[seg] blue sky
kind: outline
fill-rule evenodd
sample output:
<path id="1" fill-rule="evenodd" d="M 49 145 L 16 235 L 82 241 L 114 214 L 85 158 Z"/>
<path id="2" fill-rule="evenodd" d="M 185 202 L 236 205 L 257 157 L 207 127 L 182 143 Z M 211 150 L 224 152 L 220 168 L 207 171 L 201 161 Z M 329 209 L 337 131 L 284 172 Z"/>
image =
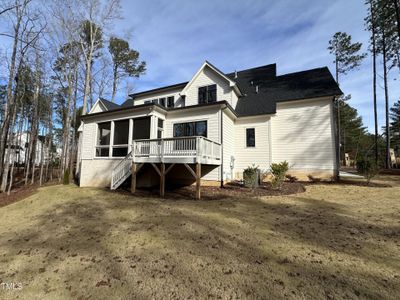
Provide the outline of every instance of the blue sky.
<path id="1" fill-rule="evenodd" d="M 129 31 L 131 45 L 141 53 L 141 58 L 147 62 L 147 74 L 134 81 L 135 91 L 139 91 L 189 80 L 204 60 L 208 60 L 220 69 L 227 72 L 273 63 L 277 63 L 278 75 L 324 66 L 328 66 L 334 74 L 333 59 L 328 52 L 327 47 L 329 39 L 336 31 L 345 31 L 353 36 L 353 40 L 363 42 L 363 50 L 367 51 L 369 33 L 364 30 L 364 18 L 367 12 L 363 0 L 320 0 L 240 1 L 236 0 L 226 1 L 214 1 L 210 0 L 196 1 L 173 0 L 165 1 L 137 1 L 123 0 L 122 5 L 124 19 L 119 21 L 112 31 L 123 37 Z M 373 126 L 371 58 L 367 57 L 361 68 L 341 78 L 341 87 L 344 92 L 352 95 L 351 105 L 357 108 L 368 128 L 372 131 Z M 400 93 L 399 82 L 396 78 L 399 70 L 391 70 L 390 79 L 391 104 L 397 99 Z M 384 125 L 384 102 L 382 84 L 378 86 L 379 116 L 379 126 Z M 381 68 L 380 60 L 377 68 Z"/>
<path id="2" fill-rule="evenodd" d="M 204 0 L 200 1 L 186 0 L 170 0 L 158 1 L 122 0 L 122 19 L 117 21 L 112 30 L 114 34 L 124 38 L 128 36 L 131 46 L 139 51 L 142 59 L 147 62 L 147 73 L 140 78 L 134 80 L 134 90 L 140 91 L 189 80 L 206 59 L 223 71 L 230 72 L 277 62 L 278 75 L 324 66 L 328 66 L 334 74 L 333 58 L 327 50 L 328 41 L 336 31 L 343 31 L 352 35 L 354 41 L 363 42 L 363 51 L 367 51 L 369 33 L 364 30 L 364 18 L 367 12 L 363 0 L 246 0 Z M 349 103 L 357 108 L 369 130 L 373 131 L 372 84 L 372 60 L 369 56 L 364 62 L 361 68 L 341 78 L 341 87 L 345 94 L 351 94 L 352 98 Z M 378 60 L 378 101 L 379 129 L 384 123 L 384 99 L 382 79 L 382 62 Z M 390 73 L 390 104 L 399 99 L 400 91 L 399 71 L 394 69 Z M 9 53 L 9 38 L 0 37 L 0 54 Z M 126 89 L 121 88 L 116 102 L 120 103 L 125 100 Z M 2 77 L 7 64 L 0 61 Z"/>

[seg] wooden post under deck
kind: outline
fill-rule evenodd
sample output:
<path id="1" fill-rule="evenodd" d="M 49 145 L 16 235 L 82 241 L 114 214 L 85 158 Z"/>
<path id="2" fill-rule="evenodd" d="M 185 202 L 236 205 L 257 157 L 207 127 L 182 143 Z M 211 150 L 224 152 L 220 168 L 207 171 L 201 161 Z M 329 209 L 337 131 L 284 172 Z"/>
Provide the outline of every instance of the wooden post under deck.
<path id="1" fill-rule="evenodd" d="M 161 163 L 160 172 L 160 196 L 163 197 L 165 196 L 165 164 L 163 163 Z"/>
<path id="2" fill-rule="evenodd" d="M 200 200 L 201 198 L 201 193 L 200 189 L 201 183 L 201 165 L 202 164 L 198 163 L 196 165 L 196 199 Z"/>
<path id="3" fill-rule="evenodd" d="M 136 191 L 136 179 L 137 171 L 137 167 L 136 163 L 132 163 L 131 170 L 131 177 L 132 175 L 131 182 L 131 192 L 133 195 Z"/>

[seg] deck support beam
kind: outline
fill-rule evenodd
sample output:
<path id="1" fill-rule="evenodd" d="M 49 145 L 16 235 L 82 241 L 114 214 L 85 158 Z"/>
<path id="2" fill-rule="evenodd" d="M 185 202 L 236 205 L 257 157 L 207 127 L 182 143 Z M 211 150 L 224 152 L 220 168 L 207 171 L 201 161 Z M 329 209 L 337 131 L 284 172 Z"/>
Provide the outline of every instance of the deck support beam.
<path id="1" fill-rule="evenodd" d="M 193 170 L 189 165 L 185 163 L 184 165 L 196 180 L 196 199 L 200 200 L 201 198 L 201 163 L 197 163 L 196 166 L 196 171 Z"/>
<path id="2" fill-rule="evenodd" d="M 137 167 L 136 163 L 132 163 L 131 170 L 131 177 L 132 175 L 131 182 L 131 192 L 133 195 L 136 191 L 136 179 L 137 171 Z"/>
<path id="3" fill-rule="evenodd" d="M 131 183 L 131 192 L 133 195 L 136 191 L 136 182 L 137 174 L 140 169 L 143 165 L 144 164 L 137 164 L 133 162 L 131 168 L 131 176 L 132 174 Z"/>
<path id="4" fill-rule="evenodd" d="M 201 198 L 201 192 L 200 188 L 201 184 L 201 165 L 202 164 L 198 163 L 196 165 L 196 199 L 200 200 Z"/>
<path id="5" fill-rule="evenodd" d="M 160 170 L 160 196 L 163 197 L 165 196 L 165 173 L 166 175 L 165 168 L 165 164 L 163 163 L 161 163 Z"/>

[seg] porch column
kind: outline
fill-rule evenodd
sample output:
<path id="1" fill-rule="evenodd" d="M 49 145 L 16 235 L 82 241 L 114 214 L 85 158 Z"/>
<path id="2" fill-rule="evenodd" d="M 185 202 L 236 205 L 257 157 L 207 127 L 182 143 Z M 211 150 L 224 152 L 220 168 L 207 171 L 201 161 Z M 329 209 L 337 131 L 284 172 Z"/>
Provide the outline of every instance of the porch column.
<path id="1" fill-rule="evenodd" d="M 156 116 L 152 115 L 150 117 L 150 139 L 156 139 L 157 137 L 157 126 L 158 118 Z"/>

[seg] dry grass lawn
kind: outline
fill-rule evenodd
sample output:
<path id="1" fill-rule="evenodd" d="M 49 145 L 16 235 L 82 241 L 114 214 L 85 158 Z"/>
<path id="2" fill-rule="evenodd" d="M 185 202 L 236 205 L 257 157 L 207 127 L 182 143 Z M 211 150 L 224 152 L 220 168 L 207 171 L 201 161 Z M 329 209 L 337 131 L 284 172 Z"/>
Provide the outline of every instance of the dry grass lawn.
<path id="1" fill-rule="evenodd" d="M 167 298 L 186 299 L 211 298 L 234 299 L 238 298 L 295 299 L 398 299 L 400 292 L 400 178 L 386 176 L 380 178 L 391 183 L 391 188 L 364 187 L 348 185 L 322 184 L 307 186 L 307 191 L 296 195 L 258 198 L 230 199 L 207 201 L 146 199 L 100 189 L 57 186 L 43 188 L 25 200 L 0 208 L 0 283 L 0 299 L 128 299 Z M 22 289 L 7 290 L 4 283 L 22 283 Z"/>

